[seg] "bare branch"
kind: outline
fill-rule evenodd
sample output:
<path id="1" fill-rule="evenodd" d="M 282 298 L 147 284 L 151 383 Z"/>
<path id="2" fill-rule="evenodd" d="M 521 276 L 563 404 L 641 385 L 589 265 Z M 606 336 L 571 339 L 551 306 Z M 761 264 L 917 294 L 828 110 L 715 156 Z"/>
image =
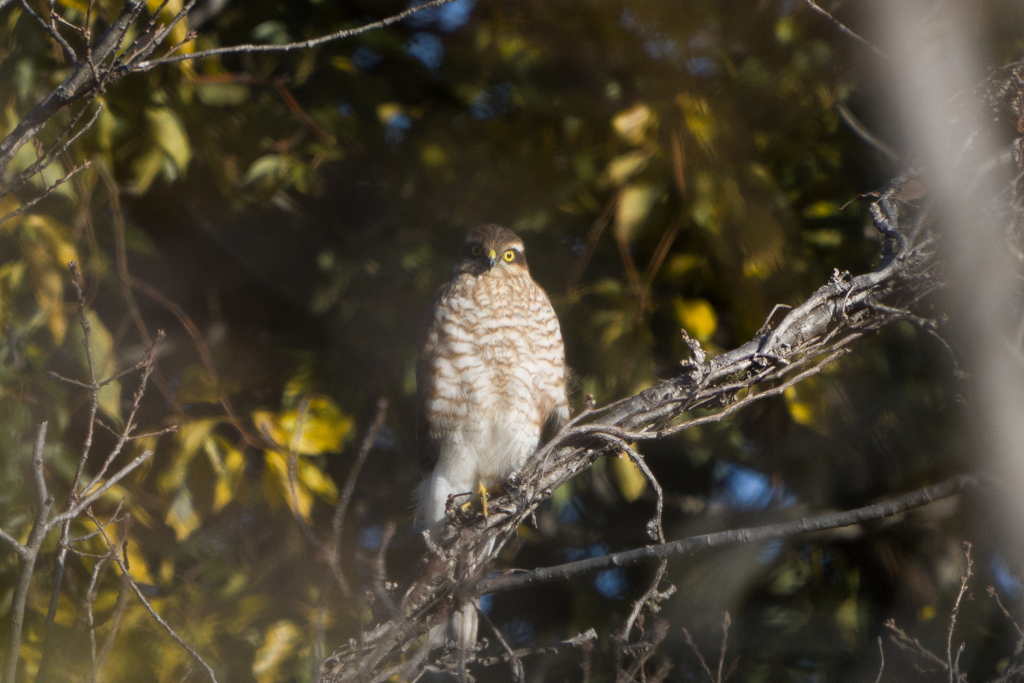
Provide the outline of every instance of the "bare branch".
<path id="1" fill-rule="evenodd" d="M 103 484 L 81 499 L 77 504 L 50 520 L 47 526 L 50 530 L 63 522 L 73 519 L 79 515 L 94 502 L 122 479 L 152 456 L 154 451 L 147 450 L 126 465 Z"/>
<path id="2" fill-rule="evenodd" d="M 832 15 L 816 4 L 814 0 L 804 0 L 807 5 L 816 13 L 824 18 L 842 33 L 865 47 L 878 57 L 889 62 L 889 57 L 884 53 L 880 49 L 857 34 L 833 17 Z"/>
<path id="3" fill-rule="evenodd" d="M 212 669 L 199 654 L 180 637 L 163 619 L 150 604 L 134 580 L 120 555 L 115 552 L 114 559 L 121 571 L 123 579 L 127 581 L 129 586 L 154 620 L 168 633 L 170 637 L 189 653 L 193 660 L 205 669 L 211 682 L 216 683 L 216 678 Z M 115 547 L 104 530 L 100 527 L 102 535 L 109 548 Z M 88 514 L 98 526 L 98 523 L 91 514 Z"/>
<path id="4" fill-rule="evenodd" d="M 0 141 L 0 179 L 16 153 L 30 140 L 34 137 L 58 111 L 95 91 L 94 70 L 89 64 L 80 63 L 63 82 L 23 117 L 14 130 Z M 100 62 L 119 48 L 125 30 L 145 4 L 144 0 L 126 0 L 121 13 L 111 24 L 93 47 L 93 53 Z"/>
<path id="5" fill-rule="evenodd" d="M 626 566 L 677 555 L 690 554 L 701 550 L 743 543 L 758 543 L 816 531 L 839 528 L 896 515 L 957 494 L 967 488 L 978 485 L 975 475 L 961 475 L 936 485 L 922 488 L 900 497 L 852 510 L 757 527 L 732 530 L 692 537 L 669 543 L 656 545 L 514 574 L 483 579 L 476 585 L 474 593 L 483 594 L 510 590 L 571 577 L 583 573 L 614 567 Z"/>
<path id="6" fill-rule="evenodd" d="M 963 546 L 966 562 L 966 568 L 962 576 L 958 594 L 951 611 L 947 637 L 947 646 L 946 650 L 948 679 L 949 683 L 956 683 L 959 678 L 958 664 L 959 660 L 959 650 L 955 662 L 952 653 L 952 643 L 954 630 L 962 599 L 967 591 L 970 579 L 973 575 L 973 563 L 971 555 L 971 543 L 964 541 Z"/>
<path id="7" fill-rule="evenodd" d="M 308 40 L 277 45 L 259 44 L 248 44 L 203 50 L 187 54 L 181 54 L 145 61 L 141 61 L 128 65 L 128 72 L 147 71 L 159 65 L 206 58 L 219 55 L 266 52 L 286 52 L 307 49 L 382 28 L 401 21 L 422 10 L 447 4 L 455 0 L 431 0 L 384 19 L 353 28 L 341 30 L 331 34 Z"/>
<path id="8" fill-rule="evenodd" d="M 43 452 L 46 438 L 48 423 L 43 421 L 38 428 L 32 455 L 32 466 L 38 505 L 36 516 L 27 542 L 24 547 L 25 553 L 18 553 L 21 561 L 18 581 L 13 598 L 10 640 L 3 679 L 3 683 L 15 683 L 16 677 L 25 611 L 29 590 L 34 573 L 35 563 L 41 546 L 50 528 L 46 522 L 53 502 L 47 491 L 44 475 Z"/>
<path id="9" fill-rule="evenodd" d="M 0 218 L 0 224 L 25 212 L 33 208 L 50 195 L 66 182 L 83 171 L 91 168 L 91 161 L 85 161 L 82 165 L 77 165 L 62 177 L 46 188 L 43 193 Z"/>

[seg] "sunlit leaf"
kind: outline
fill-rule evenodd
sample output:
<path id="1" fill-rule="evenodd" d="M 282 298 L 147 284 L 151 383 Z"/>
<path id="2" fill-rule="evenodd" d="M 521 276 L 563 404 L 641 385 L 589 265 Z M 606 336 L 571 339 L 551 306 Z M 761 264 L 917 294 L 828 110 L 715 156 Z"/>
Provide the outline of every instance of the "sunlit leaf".
<path id="1" fill-rule="evenodd" d="M 634 144 L 641 144 L 657 124 L 657 115 L 645 104 L 638 104 L 617 114 L 612 120 L 612 125 L 617 134 L 625 140 Z"/>
<path id="2" fill-rule="evenodd" d="M 836 623 L 843 637 L 848 643 L 852 644 L 857 642 L 860 630 L 861 614 L 859 608 L 857 595 L 853 594 L 840 604 L 835 613 Z"/>
<path id="3" fill-rule="evenodd" d="M 718 325 L 717 313 L 714 308 L 707 300 L 699 298 L 687 299 L 680 297 L 673 297 L 673 305 L 677 319 L 682 327 L 693 337 L 702 342 L 707 342 L 717 329 Z"/>
<path id="4" fill-rule="evenodd" d="M 293 654 L 301 636 L 301 631 L 294 623 L 288 620 L 280 620 L 269 626 L 264 633 L 263 643 L 256 653 L 252 667 L 252 672 L 258 683 L 271 683 L 281 679 L 279 671 L 282 663 Z"/>
<path id="5" fill-rule="evenodd" d="M 296 481 L 293 488 L 289 474 L 288 455 L 275 451 L 265 451 L 265 462 L 267 466 L 264 470 L 263 482 L 268 501 L 273 506 L 279 505 L 281 501 L 285 502 L 292 511 L 297 513 L 307 522 L 311 521 L 310 515 L 313 503 L 313 496 L 305 482 L 298 480 L 298 469 L 296 473 Z"/>
<path id="6" fill-rule="evenodd" d="M 813 429 L 823 434 L 827 432 L 827 427 L 824 419 L 826 407 L 823 402 L 818 385 L 817 378 L 811 377 L 798 384 L 786 389 L 783 394 L 786 405 L 792 419 L 796 423 Z"/>
<path id="7" fill-rule="evenodd" d="M 225 82 L 219 83 L 201 82 L 196 84 L 196 94 L 204 105 L 215 107 L 235 107 L 246 101 L 250 95 L 250 87 L 240 83 Z"/>
<path id="8" fill-rule="evenodd" d="M 176 491 L 183 486 L 191 461 L 203 446 L 204 442 L 209 439 L 212 431 L 222 420 L 222 418 L 207 418 L 198 420 L 189 421 L 179 426 L 176 437 L 179 446 L 169 466 L 159 477 L 157 483 L 159 490 L 164 493 Z"/>
<path id="9" fill-rule="evenodd" d="M 176 165 L 179 174 L 184 174 L 192 157 L 192 148 L 187 134 L 177 115 L 168 107 L 154 107 L 146 110 L 146 116 L 152 136 L 159 146 Z"/>
<path id="10" fill-rule="evenodd" d="M 113 337 L 93 310 L 87 310 L 86 315 L 90 329 L 90 350 L 96 381 L 102 381 L 117 373 L 116 354 Z M 121 386 L 119 381 L 113 381 L 99 389 L 99 407 L 102 412 L 117 423 L 122 422 L 121 405 Z M 69 341 L 73 352 L 78 362 L 82 378 L 88 382 L 88 364 L 83 341 L 83 335 L 80 325 L 72 325 Z"/>
<path id="11" fill-rule="evenodd" d="M 826 200 L 820 200 L 806 207 L 803 212 L 804 216 L 808 218 L 825 218 L 839 214 L 840 208 L 837 202 Z"/>
<path id="12" fill-rule="evenodd" d="M 280 154 L 269 154 L 259 158 L 250 165 L 244 177 L 243 183 L 248 184 L 258 181 L 280 181 L 285 176 L 295 163 L 295 159 L 288 155 Z"/>
<path id="13" fill-rule="evenodd" d="M 299 462 L 297 475 L 299 482 L 326 502 L 334 504 L 337 500 L 338 492 L 334 481 L 312 462 L 305 459 Z"/>
<path id="14" fill-rule="evenodd" d="M 304 455 L 312 455 L 339 450 L 344 440 L 349 434 L 354 424 L 352 418 L 344 414 L 330 398 L 323 396 L 314 396 L 294 409 L 278 415 L 264 410 L 254 411 L 252 415 L 256 427 L 282 448 Z"/>
<path id="15" fill-rule="evenodd" d="M 647 479 L 637 464 L 627 456 L 610 458 L 611 466 L 619 492 L 627 502 L 632 502 L 640 498 L 645 491 L 648 483 Z"/>
<path id="16" fill-rule="evenodd" d="M 708 101 L 702 97 L 695 97 L 688 94 L 680 94 L 677 98 L 677 103 L 682 110 L 687 129 L 691 136 L 703 150 L 713 157 L 714 153 L 713 144 L 717 134 L 717 126 L 714 118 L 711 113 Z"/>
<path id="17" fill-rule="evenodd" d="M 622 190 L 616 210 L 615 230 L 618 237 L 627 242 L 631 241 L 636 238 L 639 231 L 650 214 L 653 207 L 661 194 L 660 188 L 644 183 L 629 184 Z"/>
<path id="18" fill-rule="evenodd" d="M 145 193 L 162 169 L 164 161 L 164 153 L 160 147 L 154 144 L 145 152 L 135 157 L 131 165 L 133 178 L 132 191 L 137 194 Z"/>
<path id="19" fill-rule="evenodd" d="M 192 497 L 187 487 L 181 487 L 170 506 L 164 521 L 174 530 L 177 541 L 185 540 L 200 524 L 201 520 L 194 508 Z"/>
<path id="20" fill-rule="evenodd" d="M 129 535 L 124 553 L 128 560 L 127 567 L 131 575 L 137 582 L 147 584 L 156 585 L 153 577 L 149 570 L 148 564 L 137 539 Z"/>
<path id="21" fill-rule="evenodd" d="M 610 184 L 615 185 L 621 185 L 631 177 L 643 169 L 647 163 L 650 155 L 641 151 L 633 151 L 616 157 L 609 162 L 605 171 L 605 176 Z"/>
<path id="22" fill-rule="evenodd" d="M 234 498 L 238 486 L 243 477 L 245 466 L 245 459 L 241 451 L 219 437 L 214 437 L 205 441 L 204 445 L 214 467 L 217 477 L 214 492 L 213 512 L 218 512 Z"/>

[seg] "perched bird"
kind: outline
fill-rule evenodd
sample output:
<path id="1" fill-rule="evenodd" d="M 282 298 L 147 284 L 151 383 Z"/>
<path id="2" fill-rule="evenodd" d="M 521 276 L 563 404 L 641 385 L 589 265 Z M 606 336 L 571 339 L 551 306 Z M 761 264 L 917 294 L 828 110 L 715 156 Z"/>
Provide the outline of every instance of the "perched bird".
<path id="1" fill-rule="evenodd" d="M 417 369 L 419 409 L 419 446 L 425 479 L 418 491 L 417 519 L 437 538 L 444 527 L 446 503 L 450 495 L 471 494 L 500 485 L 536 451 L 546 424 L 561 425 L 568 417 L 564 347 L 557 318 L 545 291 L 531 278 L 526 262 L 524 243 L 515 233 L 497 225 L 484 225 L 468 232 L 451 278 L 440 288 L 426 316 Z M 464 650 L 475 641 L 475 612 L 470 605 L 462 610 L 464 626 L 454 625 L 454 635 Z"/>

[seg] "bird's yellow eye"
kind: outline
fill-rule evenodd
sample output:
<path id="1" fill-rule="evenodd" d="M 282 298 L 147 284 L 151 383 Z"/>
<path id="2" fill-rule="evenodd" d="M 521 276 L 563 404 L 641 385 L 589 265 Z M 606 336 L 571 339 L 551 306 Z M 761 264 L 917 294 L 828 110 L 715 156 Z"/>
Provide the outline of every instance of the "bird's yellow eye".
<path id="1" fill-rule="evenodd" d="M 515 257 L 515 250 L 508 250 L 504 252 L 503 257 L 506 262 L 510 262 L 514 261 Z"/>
<path id="2" fill-rule="evenodd" d="M 478 256 L 482 254 L 482 249 L 479 245 L 475 245 L 471 247 L 471 254 L 474 256 Z"/>

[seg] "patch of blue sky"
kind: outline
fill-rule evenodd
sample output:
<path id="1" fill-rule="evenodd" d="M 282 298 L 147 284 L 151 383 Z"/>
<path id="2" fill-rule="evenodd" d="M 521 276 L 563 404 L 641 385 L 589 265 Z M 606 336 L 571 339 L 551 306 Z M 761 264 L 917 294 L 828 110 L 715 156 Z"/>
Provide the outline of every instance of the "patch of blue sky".
<path id="1" fill-rule="evenodd" d="M 440 67 L 444 56 L 444 46 L 440 38 L 429 32 L 422 31 L 414 34 L 407 44 L 406 51 L 423 64 L 428 70 L 435 71 Z"/>
<path id="2" fill-rule="evenodd" d="M 770 565 L 776 560 L 783 550 L 785 546 L 783 539 L 777 539 L 769 542 L 761 548 L 757 555 L 756 560 L 759 564 L 766 565 Z"/>
<path id="3" fill-rule="evenodd" d="M 997 588 L 1002 594 L 1014 600 L 1019 600 L 1024 592 L 1020 578 L 1011 574 L 1010 570 L 1004 559 L 998 554 L 994 554 L 989 563 L 989 569 Z"/>
<path id="4" fill-rule="evenodd" d="M 412 127 L 412 119 L 405 113 L 399 112 L 392 115 L 387 121 L 385 125 L 385 140 L 390 144 L 397 144 L 403 140 L 407 131 Z"/>
<path id="5" fill-rule="evenodd" d="M 523 619 L 516 618 L 508 621 L 502 624 L 501 630 L 507 642 L 513 646 L 524 646 L 532 643 L 536 636 L 536 630 L 533 624 Z"/>
<path id="6" fill-rule="evenodd" d="M 470 116 L 479 121 L 502 116 L 510 112 L 514 86 L 508 82 L 503 82 L 479 92 L 469 104 Z"/>
<path id="7" fill-rule="evenodd" d="M 365 71 L 371 70 L 383 61 L 383 57 L 365 46 L 361 46 L 353 52 L 352 61 L 360 70 Z"/>
<path id="8" fill-rule="evenodd" d="M 650 58 L 657 60 L 675 60 L 680 54 L 680 50 L 678 41 L 674 39 L 655 34 L 655 36 L 644 41 L 643 45 L 645 51 Z"/>
<path id="9" fill-rule="evenodd" d="M 584 503 L 578 497 L 574 495 L 561 506 L 556 516 L 560 524 L 575 524 L 580 522 L 582 518 L 582 513 L 584 510 Z"/>
<path id="10" fill-rule="evenodd" d="M 566 562 L 571 562 L 590 558 L 601 557 L 609 553 L 609 546 L 605 543 L 599 542 L 583 548 L 581 547 L 572 547 L 560 549 Z"/>
<path id="11" fill-rule="evenodd" d="M 614 568 L 598 572 L 594 580 L 595 589 L 606 599 L 623 599 L 627 585 L 625 573 L 621 568 Z"/>
<path id="12" fill-rule="evenodd" d="M 361 529 L 358 535 L 358 542 L 364 548 L 370 550 L 374 550 L 378 548 L 382 542 L 383 538 L 383 528 L 379 525 L 373 525 Z"/>
<path id="13" fill-rule="evenodd" d="M 453 32 L 467 24 L 476 5 L 476 0 L 455 0 L 455 1 L 441 6 L 428 8 L 415 13 L 405 20 L 414 28 L 425 28 L 433 24 L 443 32 Z M 409 3 L 410 8 L 422 4 L 426 0 L 415 0 Z"/>
<path id="14" fill-rule="evenodd" d="M 686 69 L 691 75 L 708 79 L 715 77 L 717 73 L 717 63 L 712 57 L 694 57 L 689 59 L 685 63 Z"/>
<path id="15" fill-rule="evenodd" d="M 718 488 L 712 496 L 713 499 L 726 505 L 731 508 L 743 511 L 762 511 L 774 503 L 778 507 L 788 507 L 796 502 L 796 497 L 782 488 L 773 487 L 770 476 L 739 464 L 720 461 L 715 465 L 715 478 Z"/>

